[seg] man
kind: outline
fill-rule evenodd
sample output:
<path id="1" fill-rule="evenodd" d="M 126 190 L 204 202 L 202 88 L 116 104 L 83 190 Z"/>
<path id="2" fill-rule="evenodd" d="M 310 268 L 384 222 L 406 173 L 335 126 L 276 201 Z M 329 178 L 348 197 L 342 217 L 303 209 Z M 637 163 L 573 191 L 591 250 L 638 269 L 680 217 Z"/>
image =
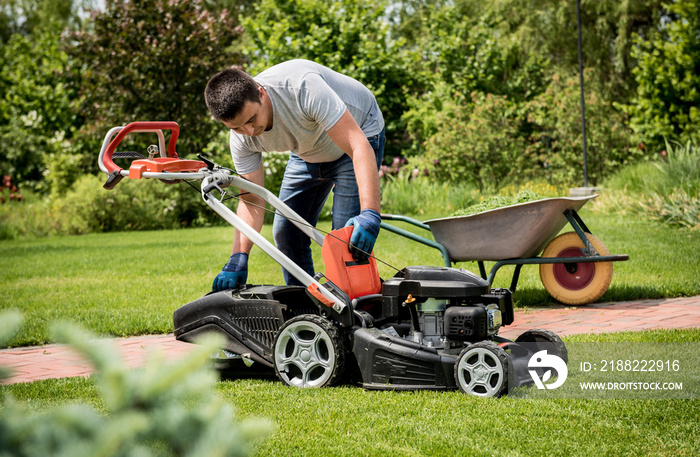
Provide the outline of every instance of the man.
<path id="1" fill-rule="evenodd" d="M 230 147 L 235 167 L 240 175 L 256 184 L 264 185 L 263 151 L 292 151 L 278 197 L 312 225 L 316 224 L 329 192 L 333 189 L 333 229 L 353 225 L 351 244 L 359 249 L 360 258 L 371 252 L 379 232 L 380 191 L 378 172 L 384 153 L 384 119 L 373 94 L 359 82 L 316 63 L 304 60 L 292 60 L 269 68 L 254 78 L 237 69 L 227 69 L 212 77 L 205 90 L 206 103 L 213 116 L 231 130 Z M 273 234 L 277 248 L 311 275 L 315 275 L 309 238 L 288 220 L 276 213 L 273 224 Z M 253 243 L 236 230 L 231 257 L 213 282 L 213 290 L 232 288 L 247 283 L 248 257 Z M 264 217 L 264 202 L 257 196 L 247 194 L 242 196 L 237 211 L 237 215 L 258 231 L 262 228 Z M 286 284 L 301 284 L 293 276 L 283 270 Z"/>

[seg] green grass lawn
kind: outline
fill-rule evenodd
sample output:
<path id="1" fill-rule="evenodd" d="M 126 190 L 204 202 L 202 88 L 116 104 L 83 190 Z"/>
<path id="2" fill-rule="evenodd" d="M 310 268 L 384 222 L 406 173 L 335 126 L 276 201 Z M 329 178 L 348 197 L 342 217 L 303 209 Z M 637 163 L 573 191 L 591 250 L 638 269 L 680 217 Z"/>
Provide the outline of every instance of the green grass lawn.
<path id="1" fill-rule="evenodd" d="M 118 336 L 172 332 L 172 312 L 178 307 L 202 296 L 210 290 L 213 279 L 228 258 L 233 228 L 216 227 L 212 228 L 149 232 L 113 233 L 0 242 L 2 265 L 0 272 L 0 309 L 19 308 L 25 315 L 25 325 L 19 335 L 9 343 L 13 346 L 41 344 L 50 341 L 47 331 L 48 323 L 63 319 L 71 320 L 99 334 Z M 601 300 L 610 301 L 699 295 L 700 291 L 700 233 L 680 230 L 653 224 L 638 219 L 596 214 L 584 208 L 581 215 L 593 233 L 615 254 L 629 254 L 630 261 L 615 263 L 611 287 Z M 399 269 L 409 265 L 443 265 L 438 251 L 383 230 L 375 248 L 376 257 Z M 549 297 L 541 284 L 537 265 L 524 266 L 515 296 L 516 306 L 529 307 L 557 305 Z M 251 254 L 249 283 L 283 284 L 281 268 L 256 247 Z M 497 274 L 495 286 L 509 287 L 512 268 L 504 267 Z M 379 263 L 380 275 L 385 278 L 395 275 L 392 267 Z M 478 272 L 476 262 L 464 262 L 456 265 Z M 320 248 L 314 247 L 317 270 L 321 267 Z M 265 226 L 262 233 L 271 240 L 271 226 Z M 404 227 L 425 236 L 428 232 L 408 226 Z M 319 227 L 328 231 L 329 223 L 323 222 Z M 422 220 L 441 215 L 424 215 Z"/>
<path id="2" fill-rule="evenodd" d="M 393 456 L 518 455 L 698 455 L 700 451 L 699 432 L 700 400 L 540 400 L 513 398 L 487 399 L 466 396 L 458 392 L 408 392 L 368 391 L 352 386 L 317 389 L 297 389 L 284 386 L 273 378 L 229 379 L 218 383 L 217 392 L 225 400 L 234 405 L 239 419 L 259 417 L 271 419 L 275 425 L 275 432 L 258 445 L 256 456 L 389 455 Z M 0 394 L 7 393 L 28 404 L 30 410 L 39 411 L 61 404 L 77 401 L 89 404 L 101 411 L 106 409 L 92 378 L 70 378 L 0 386 Z M 700 329 L 666 331 L 660 330 L 599 335 L 575 335 L 574 341 L 654 341 L 673 342 L 700 341 Z"/>
<path id="3" fill-rule="evenodd" d="M 372 392 L 353 387 L 321 389 L 293 389 L 272 381 L 244 380 L 221 382 L 218 389 L 221 396 L 234 405 L 239 418 L 266 417 L 275 423 L 276 431 L 258 446 L 256 456 L 366 456 L 377 455 L 408 456 L 583 455 L 696 455 L 700 452 L 697 419 L 700 415 L 700 400 L 526 400 L 510 398 L 484 399 L 469 397 L 457 392 Z M 70 388 L 70 395 L 61 395 L 66 400 L 87 397 L 87 402 L 97 394 L 89 381 L 75 380 L 41 381 L 39 387 L 57 395 Z M 35 409 L 39 400 L 33 399 Z"/>

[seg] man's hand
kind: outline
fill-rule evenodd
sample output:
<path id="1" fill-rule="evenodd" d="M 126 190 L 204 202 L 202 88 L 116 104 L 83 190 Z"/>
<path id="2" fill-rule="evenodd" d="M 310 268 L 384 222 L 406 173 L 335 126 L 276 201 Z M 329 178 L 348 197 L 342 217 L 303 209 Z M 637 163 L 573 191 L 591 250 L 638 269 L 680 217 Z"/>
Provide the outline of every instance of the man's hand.
<path id="1" fill-rule="evenodd" d="M 248 271 L 248 255 L 241 252 L 233 254 L 220 273 L 215 278 L 212 289 L 214 291 L 218 291 L 235 288 L 239 285 L 245 285 L 246 283 Z"/>
<path id="2" fill-rule="evenodd" d="M 381 218 L 377 212 L 371 209 L 365 209 L 357 216 L 352 218 L 346 223 L 346 227 L 352 225 L 354 228 L 351 236 L 349 249 L 352 253 L 355 260 L 366 260 L 371 253 L 379 233 Z"/>

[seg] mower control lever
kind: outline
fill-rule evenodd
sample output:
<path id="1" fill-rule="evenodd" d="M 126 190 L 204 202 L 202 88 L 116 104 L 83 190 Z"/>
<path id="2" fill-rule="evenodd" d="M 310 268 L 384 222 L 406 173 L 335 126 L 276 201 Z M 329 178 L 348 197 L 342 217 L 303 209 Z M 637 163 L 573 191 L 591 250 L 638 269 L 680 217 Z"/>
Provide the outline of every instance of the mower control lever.
<path id="1" fill-rule="evenodd" d="M 202 189 L 202 193 L 206 195 L 213 191 L 213 190 L 218 189 L 222 191 L 221 185 L 221 181 L 215 181 L 210 184 L 204 188 Z"/>
<path id="2" fill-rule="evenodd" d="M 202 192 L 205 197 L 211 192 L 217 188 L 223 195 L 223 188 L 227 187 L 232 183 L 232 178 L 228 170 L 220 170 L 212 174 L 211 182 L 207 185 L 202 188 Z"/>
<path id="3" fill-rule="evenodd" d="M 109 173 L 106 181 L 103 185 L 103 188 L 107 190 L 112 190 L 123 178 L 123 177 L 118 171 L 114 171 L 116 172 Z"/>
<path id="4" fill-rule="evenodd" d="M 210 171 L 213 171 L 216 165 L 215 164 L 215 163 L 204 157 L 200 154 L 197 154 L 197 158 L 206 164 L 206 168 Z"/>

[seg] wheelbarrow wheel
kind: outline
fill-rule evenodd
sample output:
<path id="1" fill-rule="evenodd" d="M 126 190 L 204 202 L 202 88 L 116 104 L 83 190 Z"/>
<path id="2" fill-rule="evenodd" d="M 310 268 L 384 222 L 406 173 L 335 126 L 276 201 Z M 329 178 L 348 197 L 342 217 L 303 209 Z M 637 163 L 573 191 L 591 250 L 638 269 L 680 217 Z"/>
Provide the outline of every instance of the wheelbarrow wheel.
<path id="1" fill-rule="evenodd" d="M 345 355 L 342 336 L 333 323 L 323 317 L 315 315 L 301 315 L 287 321 L 278 331 L 274 344 L 274 366 L 276 375 L 286 385 L 298 387 L 323 387 L 330 386 L 337 382 L 344 369 Z"/>
<path id="2" fill-rule="evenodd" d="M 574 263 L 540 264 L 540 271 L 541 280 L 547 292 L 555 299 L 562 303 L 572 305 L 581 305 L 595 302 L 606 292 L 612 279 L 613 269 L 612 262 L 586 262 L 584 263 Z M 558 236 L 549 243 L 543 252 L 542 257 L 583 257 L 584 244 L 576 232 L 569 232 Z M 609 251 L 602 242 L 590 233 L 585 233 L 588 239 L 599 255 L 609 255 Z"/>

